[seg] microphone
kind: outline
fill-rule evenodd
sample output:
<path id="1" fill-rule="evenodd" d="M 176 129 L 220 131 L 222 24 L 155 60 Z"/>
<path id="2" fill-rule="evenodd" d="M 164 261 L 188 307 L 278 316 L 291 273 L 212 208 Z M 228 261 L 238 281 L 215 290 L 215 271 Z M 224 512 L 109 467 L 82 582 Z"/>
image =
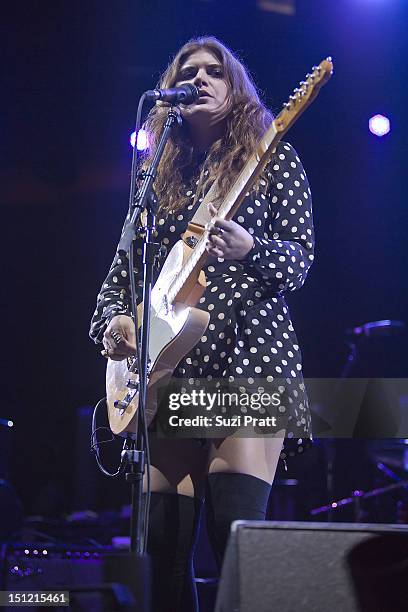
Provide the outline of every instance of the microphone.
<path id="1" fill-rule="evenodd" d="M 147 100 L 154 101 L 160 100 L 166 102 L 177 104 L 181 103 L 186 105 L 191 104 L 199 97 L 199 91 L 195 85 L 191 84 L 186 84 L 179 87 L 164 89 L 147 90 L 144 94 Z"/>

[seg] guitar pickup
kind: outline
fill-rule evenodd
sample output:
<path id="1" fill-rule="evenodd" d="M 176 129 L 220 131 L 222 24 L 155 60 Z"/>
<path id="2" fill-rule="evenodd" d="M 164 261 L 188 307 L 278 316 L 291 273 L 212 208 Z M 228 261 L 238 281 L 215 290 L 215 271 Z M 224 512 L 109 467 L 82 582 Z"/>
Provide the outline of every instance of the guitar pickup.
<path id="1" fill-rule="evenodd" d="M 125 410 L 128 406 L 128 402 L 127 402 L 124 400 L 115 400 L 114 403 L 114 407 L 120 409 Z"/>
<path id="2" fill-rule="evenodd" d="M 128 379 L 126 383 L 126 386 L 131 389 L 138 390 L 139 388 L 139 382 L 131 379 Z"/>

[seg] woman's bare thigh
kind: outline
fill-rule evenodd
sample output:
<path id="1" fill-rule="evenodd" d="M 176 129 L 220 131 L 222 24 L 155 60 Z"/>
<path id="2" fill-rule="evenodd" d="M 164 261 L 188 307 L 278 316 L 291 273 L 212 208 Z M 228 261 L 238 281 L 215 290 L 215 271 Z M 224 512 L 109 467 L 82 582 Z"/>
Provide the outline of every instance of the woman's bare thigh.
<path id="1" fill-rule="evenodd" d="M 213 440 L 209 452 L 209 465 L 208 469 L 209 473 L 220 472 L 235 472 L 252 475 L 272 484 L 284 439 L 285 430 L 281 430 L 272 436 L 239 437 L 235 434 L 221 440 Z"/>
<path id="2" fill-rule="evenodd" d="M 151 490 L 155 492 L 170 492 L 199 498 L 204 497 L 206 474 L 216 472 L 236 472 L 252 475 L 262 479 L 272 484 L 284 438 L 284 429 L 272 437 L 259 436 L 253 437 L 240 437 L 232 435 L 226 438 L 212 440 L 209 448 L 203 448 L 193 439 L 174 439 L 158 438 L 156 434 L 149 434 L 151 462 L 150 472 L 151 478 Z M 144 479 L 143 490 L 146 491 L 146 473 Z"/>
<path id="3" fill-rule="evenodd" d="M 159 438 L 154 433 L 149 435 L 151 467 L 151 492 L 167 492 L 176 493 L 193 497 L 204 497 L 205 480 L 208 462 L 208 450 L 199 446 L 195 440 L 189 439 L 173 439 Z M 143 490 L 146 491 L 146 474 L 144 475 Z"/>

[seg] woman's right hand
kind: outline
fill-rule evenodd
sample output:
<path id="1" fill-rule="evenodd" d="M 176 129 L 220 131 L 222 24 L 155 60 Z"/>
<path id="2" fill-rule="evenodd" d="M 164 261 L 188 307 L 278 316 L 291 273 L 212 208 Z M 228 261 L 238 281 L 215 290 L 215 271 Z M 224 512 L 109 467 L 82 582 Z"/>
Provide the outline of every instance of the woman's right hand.
<path id="1" fill-rule="evenodd" d="M 103 344 L 109 358 L 113 360 L 120 361 L 130 356 L 134 356 L 136 351 L 136 345 L 133 319 L 127 315 L 118 315 L 113 317 L 107 327 L 103 337 Z"/>

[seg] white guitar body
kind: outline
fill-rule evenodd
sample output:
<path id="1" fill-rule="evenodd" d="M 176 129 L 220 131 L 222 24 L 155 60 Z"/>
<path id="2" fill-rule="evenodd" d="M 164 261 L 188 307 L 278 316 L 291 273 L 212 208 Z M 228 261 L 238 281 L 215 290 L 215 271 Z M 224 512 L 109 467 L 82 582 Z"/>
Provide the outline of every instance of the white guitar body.
<path id="1" fill-rule="evenodd" d="M 180 239 L 169 253 L 157 281 L 152 289 L 151 304 L 149 349 L 150 373 L 147 394 L 146 419 L 149 426 L 157 411 L 157 389 L 163 387 L 169 379 L 178 363 L 197 343 L 205 332 L 209 322 L 209 314 L 199 309 L 177 302 L 169 305 L 168 298 L 169 290 L 177 275 L 181 271 L 188 247 Z M 116 434 L 127 432 L 135 433 L 139 398 L 139 390 L 128 386 L 128 381 L 138 384 L 138 373 L 132 371 L 130 360 L 116 361 L 109 359 L 107 365 L 106 384 L 109 420 L 111 430 Z M 141 309 L 139 304 L 138 313 L 141 320 Z M 120 405 L 115 402 L 125 402 Z"/>

